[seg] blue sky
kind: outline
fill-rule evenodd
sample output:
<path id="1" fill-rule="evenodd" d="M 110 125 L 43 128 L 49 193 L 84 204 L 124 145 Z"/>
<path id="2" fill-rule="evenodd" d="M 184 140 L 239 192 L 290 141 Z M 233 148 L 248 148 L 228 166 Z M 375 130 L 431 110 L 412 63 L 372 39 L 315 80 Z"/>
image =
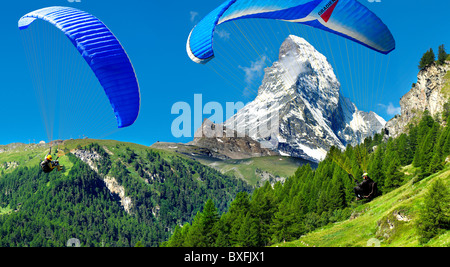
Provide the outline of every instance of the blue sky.
<path id="1" fill-rule="evenodd" d="M 220 4 L 222 0 L 161 1 L 151 0 L 84 0 L 72 3 L 66 0 L 20 0 L 2 2 L 5 11 L 0 18 L 3 36 L 0 45 L 2 56 L 0 77 L 1 83 L 0 96 L 1 102 L 0 109 L 3 119 L 0 134 L 0 144 L 48 140 L 40 109 L 28 68 L 26 54 L 17 25 L 18 19 L 26 13 L 44 7 L 56 5 L 72 6 L 90 13 L 102 20 L 117 37 L 125 48 L 135 68 L 141 89 L 141 110 L 139 118 L 134 125 L 109 135 L 104 138 L 150 145 L 157 141 L 186 142 L 192 138 L 175 138 L 171 131 L 172 121 L 178 116 L 170 113 L 175 102 L 183 101 L 193 105 L 195 94 L 203 94 L 203 104 L 215 100 L 225 106 L 226 102 L 250 102 L 255 96 L 248 93 L 247 87 L 256 90 L 263 77 L 257 64 L 263 55 L 271 61 L 275 60 L 280 43 L 294 27 L 271 24 L 238 24 L 238 28 L 224 25 L 218 32 L 216 55 L 239 38 L 239 28 L 250 37 L 253 27 L 280 27 L 280 31 L 269 31 L 259 37 L 274 43 L 258 46 L 259 56 L 236 59 L 236 64 L 215 62 L 209 67 L 192 63 L 186 53 L 186 40 L 193 26 L 210 11 Z M 360 53 L 350 65 L 338 58 L 344 55 L 328 48 L 346 44 L 341 40 L 330 36 L 330 45 L 321 43 L 321 39 L 312 34 L 301 36 L 301 32 L 292 32 L 308 40 L 321 52 L 325 54 L 334 67 L 343 85 L 342 92 L 364 110 L 373 110 L 387 120 L 392 118 L 402 96 L 410 90 L 412 82 L 416 82 L 418 62 L 425 51 L 432 47 L 436 53 L 439 45 L 445 44 L 450 54 L 450 42 L 448 12 L 450 8 L 450 2 L 439 0 L 418 1 L 404 0 L 383 0 L 377 2 L 361 1 L 388 25 L 396 40 L 397 47 L 388 58 L 377 57 L 349 43 L 351 53 Z M 373 96 L 372 84 L 379 80 L 381 76 L 384 86 L 378 85 L 377 96 Z M 252 44 L 242 42 L 244 52 L 249 50 Z M 59 136 L 55 133 L 55 139 L 59 137 L 66 138 L 78 136 Z M 237 54 L 236 50 L 230 50 L 229 55 Z M 333 64 L 331 56 L 336 58 L 337 65 Z M 230 71 L 235 78 L 228 78 Z M 113 117 L 112 110 L 106 110 L 109 114 Z M 359 84 L 367 84 L 359 89 Z M 357 60 L 364 62 L 359 66 Z M 347 82 L 354 78 L 353 84 Z M 358 66 L 358 70 L 351 69 Z"/>

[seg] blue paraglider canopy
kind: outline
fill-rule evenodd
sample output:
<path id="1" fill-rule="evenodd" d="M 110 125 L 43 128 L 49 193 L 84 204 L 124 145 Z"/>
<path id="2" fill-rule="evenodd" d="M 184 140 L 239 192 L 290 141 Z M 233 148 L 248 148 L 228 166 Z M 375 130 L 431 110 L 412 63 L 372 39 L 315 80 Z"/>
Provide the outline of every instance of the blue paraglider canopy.
<path id="1" fill-rule="evenodd" d="M 110 102 L 115 114 L 119 128 L 130 126 L 135 122 L 139 114 L 140 106 L 140 92 L 138 83 L 134 69 L 127 54 L 117 39 L 109 29 L 98 19 L 90 14 L 71 7 L 63 7 L 55 6 L 41 9 L 28 13 L 19 20 L 18 25 L 20 30 L 26 29 L 37 19 L 42 19 L 52 24 L 62 31 L 73 43 L 95 74 L 98 80 L 102 86 Z"/>
<path id="2" fill-rule="evenodd" d="M 383 54 L 387 54 L 395 49 L 395 41 L 391 33 L 387 27 L 377 16 L 364 6 L 355 0 L 228 0 L 208 14 L 190 33 L 187 43 L 187 52 L 189 56 L 194 62 L 204 64 L 214 58 L 213 45 L 213 37 L 216 26 L 231 21 L 242 19 L 254 18 L 280 20 L 289 22 L 305 24 L 346 38 Z"/>

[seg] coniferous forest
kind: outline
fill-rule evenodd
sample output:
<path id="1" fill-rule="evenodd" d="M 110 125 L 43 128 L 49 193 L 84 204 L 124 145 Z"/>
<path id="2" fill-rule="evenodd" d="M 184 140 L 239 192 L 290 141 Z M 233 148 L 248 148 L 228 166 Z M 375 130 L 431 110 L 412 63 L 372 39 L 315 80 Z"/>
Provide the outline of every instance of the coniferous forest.
<path id="1" fill-rule="evenodd" d="M 351 173 L 359 182 L 363 172 L 368 172 L 371 178 L 377 183 L 379 195 L 384 195 L 409 182 L 417 183 L 444 168 L 450 154 L 449 106 L 447 103 L 441 123 L 425 112 L 420 122 L 410 128 L 408 134 L 403 134 L 395 139 L 387 138 L 384 133 L 378 134 L 355 147 L 348 146 L 344 152 L 336 148 L 331 149 L 326 159 L 313 170 L 308 164 L 301 167 L 283 183 L 267 184 L 255 189 L 249 186 L 243 181 L 221 173 L 194 160 L 149 149 L 135 149 L 121 143 L 114 143 L 114 147 L 93 143 L 76 149 L 100 156 L 94 163 L 97 171 L 68 151 L 66 156 L 71 166 L 66 171 L 44 174 L 39 167 L 20 167 L 8 172 L 2 170 L 0 182 L 0 246 L 65 246 L 69 239 L 78 238 L 83 246 L 131 246 L 246 247 L 265 246 L 294 240 L 320 227 L 349 219 L 355 208 L 368 200 L 357 202 L 353 191 L 355 183 L 347 174 Z M 419 216 L 417 230 L 423 243 L 449 227 L 448 190 L 438 182 L 427 196 L 424 204 L 426 208 Z M 106 176 L 115 177 L 133 203 L 129 211 L 125 210 L 118 195 L 110 192 L 103 181 Z"/>
<path id="2" fill-rule="evenodd" d="M 99 173 L 95 172 L 85 163 L 70 153 L 66 154 L 73 165 L 69 171 L 63 174 L 55 172 L 44 174 L 38 165 L 32 168 L 24 167 L 18 168 L 12 172 L 3 174 L 0 180 L 0 207 L 8 207 L 11 213 L 0 216 L 0 246 L 63 247 L 70 238 L 80 239 L 82 246 L 116 246 L 123 247 L 139 245 L 146 246 L 156 246 L 168 238 L 171 229 L 183 222 L 191 220 L 207 199 L 213 199 L 221 213 L 225 211 L 228 205 L 238 192 L 252 190 L 242 181 L 222 174 L 195 161 L 176 156 L 162 157 L 160 153 L 150 150 L 139 153 L 121 144 L 117 144 L 122 154 L 118 159 L 114 159 L 99 145 L 94 143 L 83 149 L 101 155 L 101 159 L 96 163 Z M 125 189 L 133 204 L 128 214 L 121 205 L 119 196 L 110 192 L 103 181 L 102 175 L 114 176 Z"/>
<path id="3" fill-rule="evenodd" d="M 202 211 L 198 213 L 191 224 L 187 223 L 182 227 L 177 226 L 169 240 L 162 245 L 172 247 L 217 247 L 230 246 L 257 247 L 295 240 L 314 229 L 336 222 L 349 219 L 354 208 L 362 202 L 356 202 L 353 190 L 355 183 L 349 177 L 347 172 L 358 178 L 367 171 L 378 187 L 378 195 L 385 194 L 411 181 L 415 183 L 443 169 L 450 151 L 450 126 L 449 105 L 447 104 L 441 121 L 446 121 L 447 126 L 443 127 L 426 112 L 418 124 L 410 127 L 409 134 L 403 134 L 395 139 L 391 138 L 387 139 L 382 133 L 366 139 L 364 143 L 355 147 L 348 146 L 344 153 L 335 147 L 331 149 L 326 159 L 320 163 L 316 170 L 311 169 L 308 165 L 300 167 L 284 184 L 278 183 L 273 186 L 267 183 L 250 194 L 246 192 L 239 193 L 226 213 L 221 214 L 216 207 L 214 200 L 208 200 Z M 421 213 L 417 227 L 421 242 L 425 242 L 441 231 L 450 229 L 450 210 L 448 206 L 449 192 L 439 181 L 427 196 L 425 202 L 426 209 Z M 406 174 L 402 170 L 406 165 L 413 172 Z"/>

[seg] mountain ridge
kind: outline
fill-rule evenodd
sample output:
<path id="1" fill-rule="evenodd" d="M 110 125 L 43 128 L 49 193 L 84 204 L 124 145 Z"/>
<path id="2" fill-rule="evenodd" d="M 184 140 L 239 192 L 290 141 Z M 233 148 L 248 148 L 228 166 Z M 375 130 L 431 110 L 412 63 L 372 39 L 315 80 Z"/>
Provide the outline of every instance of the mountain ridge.
<path id="1" fill-rule="evenodd" d="M 272 66 L 265 69 L 265 74 L 262 84 L 259 88 L 257 97 L 224 123 L 226 127 L 240 132 L 239 128 L 245 128 L 245 134 L 283 155 L 299 157 L 318 162 L 324 159 L 328 149 L 332 146 L 337 146 L 343 149 L 349 144 L 355 145 L 361 143 L 365 138 L 380 132 L 386 122 L 379 116 L 372 112 L 359 111 L 353 103 L 342 95 L 340 91 L 341 85 L 336 76 L 331 65 L 323 54 L 318 51 L 304 39 L 291 34 L 283 43 L 280 48 L 278 61 L 274 62 Z M 264 125 L 268 120 L 279 123 L 279 127 L 272 128 Z M 262 132 L 258 129 L 265 128 Z"/>

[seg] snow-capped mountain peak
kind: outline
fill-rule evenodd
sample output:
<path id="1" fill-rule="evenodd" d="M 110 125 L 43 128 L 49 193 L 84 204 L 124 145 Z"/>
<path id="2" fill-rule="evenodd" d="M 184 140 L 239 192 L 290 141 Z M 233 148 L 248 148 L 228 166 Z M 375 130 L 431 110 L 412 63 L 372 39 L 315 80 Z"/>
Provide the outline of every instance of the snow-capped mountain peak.
<path id="1" fill-rule="evenodd" d="M 234 116 L 225 122 L 226 126 L 237 131 L 244 130 L 245 134 L 278 152 L 283 155 L 300 157 L 317 162 L 325 158 L 327 152 L 332 145 L 343 149 L 348 144 L 356 145 L 382 129 L 386 123 L 381 117 L 374 113 L 361 111 L 347 98 L 340 93 L 340 84 L 331 65 L 325 56 L 319 52 L 304 39 L 296 36 L 290 35 L 280 47 L 279 58 L 271 67 L 265 69 L 265 75 L 255 100 L 249 103 Z"/>

